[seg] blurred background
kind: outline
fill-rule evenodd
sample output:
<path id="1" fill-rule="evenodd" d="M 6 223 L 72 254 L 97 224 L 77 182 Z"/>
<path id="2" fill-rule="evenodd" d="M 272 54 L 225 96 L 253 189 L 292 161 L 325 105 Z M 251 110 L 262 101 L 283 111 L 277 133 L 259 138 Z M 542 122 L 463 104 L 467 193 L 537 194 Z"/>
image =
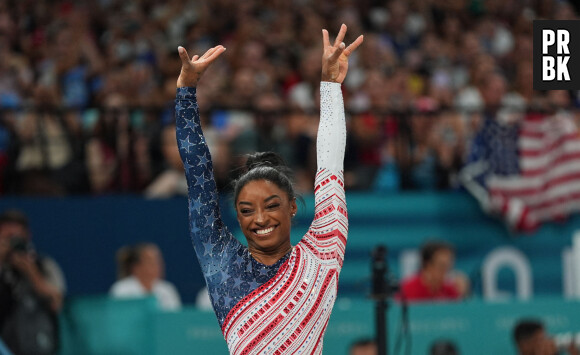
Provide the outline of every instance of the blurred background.
<path id="1" fill-rule="evenodd" d="M 384 244 L 392 283 L 428 281 L 429 294 L 405 297 L 395 289 L 389 312 L 389 337 L 392 354 L 508 354 L 525 353 L 513 333 L 522 319 L 536 319 L 546 339 L 564 350 L 580 329 L 580 239 L 575 243 L 574 235 L 580 228 L 580 138 L 578 134 L 580 91 L 534 91 L 532 83 L 533 20 L 579 20 L 577 3 L 557 0 L 338 0 L 334 1 L 130 0 L 5 0 L 0 2 L 0 211 L 9 211 L 4 225 L 21 225 L 20 234 L 4 228 L 6 251 L 0 258 L 21 249 L 34 256 L 38 271 L 53 289 L 32 281 L 33 291 L 52 298 L 51 311 L 58 313 L 59 332 L 40 327 L 59 340 L 60 354 L 171 354 L 227 352 L 214 315 L 204 302 L 204 282 L 187 232 L 187 188 L 175 139 L 174 110 L 175 85 L 180 68 L 177 46 L 184 46 L 192 56 L 220 43 L 228 50 L 205 74 L 197 89 L 201 116 L 220 192 L 223 219 L 241 238 L 231 204 L 230 185 L 246 153 L 269 150 L 279 152 L 294 170 L 297 188 L 304 197 L 291 235 L 296 244 L 312 222 L 321 61 L 321 28 L 335 36 L 342 22 L 348 26 L 347 44 L 363 33 L 366 41 L 351 57 L 343 92 L 348 123 L 345 174 L 350 225 L 348 246 L 336 306 L 327 331 L 325 354 L 350 354 L 359 346 L 375 354 L 371 340 L 375 335 L 371 251 Z M 7 344 L 18 337 L 5 329 L 34 328 L 6 321 L 16 296 L 0 315 L 0 336 Z M 425 242 L 440 243 L 444 257 L 425 256 Z M 440 284 L 430 287 L 435 277 L 429 266 L 441 271 Z M 13 353 L 45 354 L 38 349 Z M 0 293 L 11 294 L 10 281 Z"/>

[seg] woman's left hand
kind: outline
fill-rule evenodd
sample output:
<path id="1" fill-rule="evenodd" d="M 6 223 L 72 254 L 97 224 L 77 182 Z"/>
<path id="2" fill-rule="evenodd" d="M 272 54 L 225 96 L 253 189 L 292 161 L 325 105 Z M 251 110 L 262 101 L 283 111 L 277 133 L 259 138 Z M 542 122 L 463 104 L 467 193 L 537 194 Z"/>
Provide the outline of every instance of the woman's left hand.
<path id="1" fill-rule="evenodd" d="M 205 70 L 227 49 L 221 45 L 218 46 L 211 48 L 200 57 L 199 55 L 195 55 L 190 59 L 186 50 L 182 46 L 178 47 L 178 52 L 182 62 L 181 71 L 177 81 L 177 87 L 196 87 Z"/>
<path id="2" fill-rule="evenodd" d="M 336 82 L 342 84 L 346 76 L 348 69 L 348 57 L 363 41 L 363 35 L 360 35 L 355 41 L 345 48 L 345 45 L 343 41 L 348 27 L 343 23 L 340 30 L 335 40 L 334 45 L 330 45 L 328 30 L 324 29 L 322 30 L 323 36 L 323 48 L 324 50 L 322 58 L 322 81 Z"/>

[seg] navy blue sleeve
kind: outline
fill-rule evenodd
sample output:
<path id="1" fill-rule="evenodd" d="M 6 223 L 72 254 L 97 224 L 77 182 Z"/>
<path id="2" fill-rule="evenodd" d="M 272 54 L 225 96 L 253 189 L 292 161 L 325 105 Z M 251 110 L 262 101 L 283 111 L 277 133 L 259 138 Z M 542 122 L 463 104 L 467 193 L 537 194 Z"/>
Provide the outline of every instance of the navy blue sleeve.
<path id="1" fill-rule="evenodd" d="M 280 267 L 288 259 L 290 252 L 273 265 L 262 265 L 252 257 L 247 248 L 232 235 L 222 221 L 219 208 L 218 197 L 210 154 L 201 128 L 195 88 L 178 88 L 176 100 L 176 132 L 180 154 L 183 162 L 188 185 L 189 219 L 192 241 L 206 282 L 213 307 L 221 327 L 228 313 L 238 301 L 274 276 Z"/>
<path id="2" fill-rule="evenodd" d="M 194 247 L 204 276 L 209 287 L 214 283 L 223 282 L 224 270 L 228 270 L 228 265 L 242 246 L 228 230 L 222 221 L 219 206 L 217 189 L 213 173 L 213 167 L 209 150 L 202 132 L 198 107 L 196 99 L 196 87 L 177 88 L 176 105 L 176 133 L 180 154 L 183 162 L 188 185 L 189 217 L 189 226 Z"/>

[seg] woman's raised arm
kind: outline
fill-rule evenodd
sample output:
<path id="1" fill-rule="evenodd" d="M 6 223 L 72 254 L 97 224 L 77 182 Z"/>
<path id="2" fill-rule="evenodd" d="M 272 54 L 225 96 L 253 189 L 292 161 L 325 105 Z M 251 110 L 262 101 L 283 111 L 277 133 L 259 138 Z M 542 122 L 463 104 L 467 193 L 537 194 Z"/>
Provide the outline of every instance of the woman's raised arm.
<path id="1" fill-rule="evenodd" d="M 315 182 L 315 217 L 311 227 L 309 235 L 315 239 L 317 246 L 325 249 L 324 253 L 330 253 L 342 264 L 348 229 L 347 211 L 345 199 L 343 168 L 346 139 L 346 131 L 344 105 L 341 89 L 341 85 L 345 78 L 348 70 L 348 56 L 363 42 L 362 34 L 348 47 L 342 42 L 346 33 L 347 27 L 343 24 L 333 45 L 330 45 L 328 32 L 323 29 L 323 42 L 324 50 L 322 60 L 322 81 L 320 87 L 320 120 L 317 138 L 317 170 Z"/>
<path id="2" fill-rule="evenodd" d="M 182 159 L 188 184 L 189 214 L 189 225 L 194 246 L 199 262 L 208 285 L 214 282 L 221 277 L 220 271 L 224 270 L 240 244 L 227 229 L 221 220 L 216 183 L 214 179 L 211 157 L 201 128 L 199 112 L 196 97 L 196 87 L 202 75 L 210 64 L 226 49 L 222 45 L 212 48 L 200 57 L 196 55 L 190 59 L 187 53 L 183 47 L 179 47 L 179 54 L 182 61 L 181 72 L 177 81 L 176 112 L 176 132 L 180 154 Z"/>

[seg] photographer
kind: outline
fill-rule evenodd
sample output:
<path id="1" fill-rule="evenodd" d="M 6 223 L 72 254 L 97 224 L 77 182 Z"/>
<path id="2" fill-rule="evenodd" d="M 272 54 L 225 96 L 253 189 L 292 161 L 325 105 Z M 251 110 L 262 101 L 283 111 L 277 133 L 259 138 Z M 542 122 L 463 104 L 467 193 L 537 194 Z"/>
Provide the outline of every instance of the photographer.
<path id="1" fill-rule="evenodd" d="M 58 325 L 57 316 L 62 306 L 65 283 L 63 274 L 55 261 L 48 257 L 37 254 L 30 239 L 31 237 L 27 218 L 21 211 L 9 210 L 0 215 L 0 305 L 0 336 L 12 352 L 16 355 L 32 355 L 56 354 L 58 342 Z"/>

